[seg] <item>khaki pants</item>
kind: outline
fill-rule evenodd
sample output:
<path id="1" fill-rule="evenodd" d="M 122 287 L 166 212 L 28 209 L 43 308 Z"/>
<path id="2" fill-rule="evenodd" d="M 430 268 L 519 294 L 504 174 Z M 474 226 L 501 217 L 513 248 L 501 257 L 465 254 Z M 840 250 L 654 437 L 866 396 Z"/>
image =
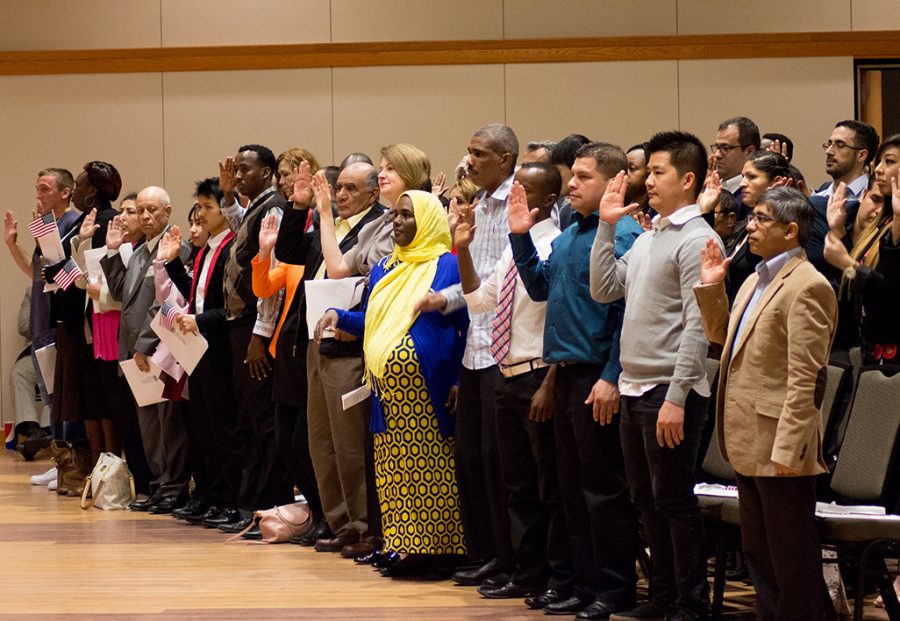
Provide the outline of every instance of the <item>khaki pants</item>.
<path id="1" fill-rule="evenodd" d="M 346 536 L 355 531 L 364 536 L 369 531 L 366 487 L 365 450 L 371 403 L 367 400 L 343 411 L 341 396 L 360 386 L 363 369 L 362 358 L 331 358 L 320 355 L 316 343 L 311 343 L 307 351 L 309 446 L 325 517 L 335 536 Z"/>

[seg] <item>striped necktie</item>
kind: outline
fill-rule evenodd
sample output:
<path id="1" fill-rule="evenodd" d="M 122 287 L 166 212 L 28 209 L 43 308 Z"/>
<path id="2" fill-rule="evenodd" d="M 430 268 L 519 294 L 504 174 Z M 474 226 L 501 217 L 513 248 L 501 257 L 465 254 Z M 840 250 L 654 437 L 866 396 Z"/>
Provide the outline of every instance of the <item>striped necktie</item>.
<path id="1" fill-rule="evenodd" d="M 502 363 L 506 358 L 510 348 L 512 311 L 516 284 L 517 270 L 515 263 L 511 262 L 503 280 L 499 295 L 494 318 L 492 322 L 492 331 L 491 354 L 498 363 Z"/>

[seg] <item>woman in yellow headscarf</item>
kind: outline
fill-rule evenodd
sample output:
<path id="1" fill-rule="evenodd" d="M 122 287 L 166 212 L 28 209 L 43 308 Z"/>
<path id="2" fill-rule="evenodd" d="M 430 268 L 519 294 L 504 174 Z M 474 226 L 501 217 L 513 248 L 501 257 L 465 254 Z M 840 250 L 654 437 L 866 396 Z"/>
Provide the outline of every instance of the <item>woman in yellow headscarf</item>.
<path id="1" fill-rule="evenodd" d="M 317 335 L 332 326 L 364 338 L 365 382 L 373 389 L 371 430 L 375 435 L 375 468 L 386 552 L 378 562 L 384 575 L 394 576 L 424 573 L 437 577 L 449 577 L 454 557 L 465 554 L 453 455 L 453 411 L 468 323 L 466 309 L 449 314 L 414 312 L 415 303 L 431 289 L 438 290 L 460 282 L 456 259 L 450 252 L 451 238 L 446 213 L 435 195 L 420 191 L 403 192 L 392 209 L 395 250 L 373 268 L 370 275 L 369 294 L 362 311 L 329 310 L 317 325 Z"/>

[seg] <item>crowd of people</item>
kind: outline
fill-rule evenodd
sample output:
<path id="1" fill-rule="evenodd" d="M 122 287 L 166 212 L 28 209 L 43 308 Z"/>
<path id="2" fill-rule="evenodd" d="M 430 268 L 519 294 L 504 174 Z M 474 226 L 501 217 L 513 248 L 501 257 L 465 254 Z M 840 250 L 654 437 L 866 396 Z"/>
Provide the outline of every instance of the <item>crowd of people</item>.
<path id="1" fill-rule="evenodd" d="M 88 443 L 94 463 L 103 451 L 125 456 L 140 495 L 128 508 L 175 516 L 186 524 L 259 538 L 253 512 L 306 499 L 313 526 L 292 542 L 372 565 L 386 577 L 421 576 L 472 586 L 485 598 L 522 598 L 529 608 L 584 619 L 707 619 L 709 603 L 706 533 L 694 491 L 708 417 L 716 416 L 718 445 L 737 473 L 745 552 L 757 593 L 759 619 L 821 619 L 826 596 L 814 519 L 817 475 L 823 473 L 821 406 L 823 369 L 858 346 L 867 364 L 896 364 L 900 327 L 893 313 L 900 302 L 900 135 L 880 140 L 872 126 L 853 120 L 839 121 L 823 144 L 828 181 L 814 192 L 791 162 L 794 144 L 782 133 L 761 134 L 753 120 L 738 116 L 721 122 L 709 147 L 689 132 L 663 131 L 628 149 L 573 133 L 557 142 L 530 141 L 523 153 L 511 127 L 490 123 L 474 132 L 454 176 L 434 175 L 427 154 L 407 143 L 384 146 L 376 167 L 366 154 L 352 152 L 337 166 L 321 167 L 313 153 L 297 147 L 276 155 L 262 144 L 246 144 L 218 163 L 218 175 L 197 182 L 186 235 L 170 220 L 172 205 L 166 189 L 149 186 L 118 201 L 123 182 L 113 164 L 90 160 L 76 175 L 57 167 L 38 172 L 36 216 L 53 213 L 67 261 L 51 264 L 19 236 L 15 217 L 5 214 L 5 240 L 15 262 L 30 279 L 31 351 L 56 343 L 52 396 L 32 352 L 34 373 L 57 440 Z M 150 322 L 164 315 L 173 330 L 203 335 L 209 347 L 190 374 L 163 348 Z M 159 367 L 165 401 L 138 407 L 118 367 L 131 359 L 143 373 Z M 315 317 L 307 313 L 320 280 L 349 279 L 354 298 Z M 638 603 L 636 559 L 649 546 L 652 598 Z M 69 289 L 44 291 L 71 256 L 84 272 Z M 91 277 L 85 251 L 103 248 L 100 275 Z M 718 391 L 706 371 L 710 355 L 722 359 Z M 53 469 L 32 482 L 56 483 Z"/>

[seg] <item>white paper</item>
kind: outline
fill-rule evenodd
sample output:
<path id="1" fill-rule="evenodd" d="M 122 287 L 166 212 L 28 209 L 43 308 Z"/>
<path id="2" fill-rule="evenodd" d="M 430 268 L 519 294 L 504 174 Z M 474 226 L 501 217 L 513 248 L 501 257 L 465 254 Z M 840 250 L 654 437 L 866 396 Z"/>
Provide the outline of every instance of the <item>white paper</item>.
<path id="1" fill-rule="evenodd" d="M 119 248 L 119 253 L 121 257 L 123 263 L 126 268 L 133 253 L 133 247 L 131 243 L 126 243 L 121 244 Z"/>
<path id="2" fill-rule="evenodd" d="M 362 386 L 343 395 L 342 396 L 342 406 L 344 411 L 345 411 L 367 399 L 371 394 L 371 390 L 366 386 Z"/>
<path id="3" fill-rule="evenodd" d="M 150 371 L 145 373 L 138 368 L 136 362 L 132 359 L 120 361 L 120 366 L 134 396 L 137 405 L 142 407 L 162 402 L 166 400 L 163 396 L 164 384 L 160 378 L 161 370 L 157 364 L 148 359 Z"/>
<path id="4" fill-rule="evenodd" d="M 55 344 L 51 344 L 34 351 L 35 356 L 43 379 L 46 390 L 48 395 L 53 393 L 57 350 Z"/>
<path id="5" fill-rule="evenodd" d="M 331 308 L 347 310 L 358 304 L 362 297 L 364 290 L 364 278 L 351 277 L 340 279 L 308 280 L 305 284 L 306 288 L 307 322 L 310 341 L 314 338 L 315 327 L 326 311 Z M 333 332 L 329 331 L 322 338 L 333 338 Z"/>
<path id="6" fill-rule="evenodd" d="M 53 265 L 66 260 L 58 230 L 54 230 L 36 240 L 41 250 L 42 255 L 46 265 Z M 44 292 L 51 292 L 60 288 L 56 283 L 51 282 L 45 283 Z"/>
<path id="7" fill-rule="evenodd" d="M 101 283 L 105 282 L 105 277 L 100 263 L 101 259 L 107 255 L 107 248 L 104 246 L 97 249 L 90 249 L 84 251 L 85 266 L 89 282 L 94 283 Z M 101 312 L 98 300 L 92 300 L 94 312 L 97 313 Z"/>
<path id="8" fill-rule="evenodd" d="M 161 325 L 159 312 L 150 323 L 152 330 L 160 337 L 161 342 L 178 362 L 187 374 L 191 374 L 208 348 L 208 342 L 202 335 L 189 332 L 184 334 L 178 326 L 174 326 L 174 330 L 170 330 Z"/>
<path id="9" fill-rule="evenodd" d="M 727 486 L 719 484 L 703 483 L 697 483 L 694 487 L 694 494 L 696 495 L 711 496 L 729 498 L 738 498 L 738 492 L 737 487 L 733 485 Z"/>

